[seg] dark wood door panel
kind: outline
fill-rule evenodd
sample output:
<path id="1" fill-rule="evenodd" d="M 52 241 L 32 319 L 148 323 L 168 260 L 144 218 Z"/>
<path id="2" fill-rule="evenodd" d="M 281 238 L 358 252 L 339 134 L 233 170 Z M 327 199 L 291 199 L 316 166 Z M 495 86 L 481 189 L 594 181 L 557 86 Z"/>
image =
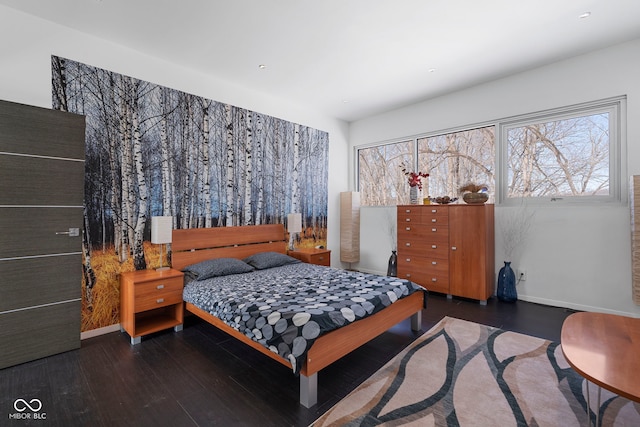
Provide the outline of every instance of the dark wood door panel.
<path id="1" fill-rule="evenodd" d="M 72 228 L 81 229 L 82 223 L 83 207 L 0 207 L 0 258 L 8 258 L 59 253 L 70 253 L 81 252 L 81 236 L 73 237 L 63 234 L 56 235 L 56 232 L 65 232 Z"/>
<path id="2" fill-rule="evenodd" d="M 69 206 L 81 206 L 83 202 L 84 162 L 46 158 L 5 155 L 0 155 L 0 168 L 3 172 L 3 178 L 0 182 L 0 205 L 46 205 Z M 26 174 L 29 179 L 24 179 Z"/>
<path id="3" fill-rule="evenodd" d="M 0 369 L 17 364 L 74 349 L 80 348 L 80 319 L 81 301 L 75 301 L 0 314 L 0 342 L 2 346 L 0 353 Z"/>
<path id="4" fill-rule="evenodd" d="M 0 262 L 0 277 L 2 277 L 2 298 L 0 298 L 0 312 L 7 311 L 48 304 L 58 301 L 66 301 L 81 298 L 81 288 L 82 260 L 81 254 L 72 254 L 37 258 L 26 258 L 7 260 Z M 78 285 L 74 287 L 66 285 L 71 281 Z"/>
<path id="5" fill-rule="evenodd" d="M 84 135 L 85 129 L 85 116 L 4 101 L 0 101 L 0 151 L 25 154 L 77 159 L 85 159 Z"/>

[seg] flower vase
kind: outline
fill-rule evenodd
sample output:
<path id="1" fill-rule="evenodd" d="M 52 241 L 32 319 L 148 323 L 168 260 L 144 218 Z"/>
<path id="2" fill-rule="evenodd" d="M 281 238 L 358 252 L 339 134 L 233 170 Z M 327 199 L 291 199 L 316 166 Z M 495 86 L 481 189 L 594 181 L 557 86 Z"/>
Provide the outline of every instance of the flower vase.
<path id="1" fill-rule="evenodd" d="M 410 189 L 410 204 L 418 204 L 418 187 L 416 186 L 411 186 Z"/>
<path id="2" fill-rule="evenodd" d="M 387 276 L 397 277 L 397 251 L 393 250 L 392 249 L 392 253 L 389 259 L 388 264 Z"/>
<path id="3" fill-rule="evenodd" d="M 500 270 L 498 276 L 497 297 L 500 301 L 507 302 L 513 302 L 517 301 L 517 294 L 515 278 L 515 274 L 510 265 L 512 263 L 505 261 L 503 266 Z"/>

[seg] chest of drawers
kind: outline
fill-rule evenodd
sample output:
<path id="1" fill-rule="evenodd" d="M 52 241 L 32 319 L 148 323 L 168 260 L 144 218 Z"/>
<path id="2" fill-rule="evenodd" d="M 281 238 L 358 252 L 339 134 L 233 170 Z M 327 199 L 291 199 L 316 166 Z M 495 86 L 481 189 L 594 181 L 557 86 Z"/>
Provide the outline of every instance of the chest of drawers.
<path id="1" fill-rule="evenodd" d="M 432 291 L 475 299 L 484 302 L 493 294 L 495 273 L 494 244 L 494 212 L 493 205 L 402 205 L 397 207 L 398 276 L 412 281 Z"/>

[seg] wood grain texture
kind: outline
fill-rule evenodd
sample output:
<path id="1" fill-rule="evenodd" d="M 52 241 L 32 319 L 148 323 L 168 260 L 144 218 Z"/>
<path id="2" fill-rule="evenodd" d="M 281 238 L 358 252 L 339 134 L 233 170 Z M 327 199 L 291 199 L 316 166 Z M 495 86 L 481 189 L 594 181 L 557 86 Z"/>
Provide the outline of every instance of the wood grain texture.
<path id="1" fill-rule="evenodd" d="M 71 237 L 67 235 L 56 235 L 56 232 L 63 232 L 72 227 L 81 229 L 83 224 L 83 207 L 0 207 L 0 258 L 21 257 L 65 253 L 81 252 L 81 236 Z M 79 264 L 78 271 L 82 268 Z"/>
<path id="2" fill-rule="evenodd" d="M 590 381 L 612 392 L 640 403 L 640 382 L 637 377 L 640 370 L 640 319 L 616 315 L 590 312 L 573 313 L 563 323 L 561 334 L 561 344 L 564 355 L 571 366 L 579 373 Z"/>
<path id="3" fill-rule="evenodd" d="M 0 275 L 2 282 L 2 291 L 0 299 L 0 312 L 53 303 L 53 302 L 80 299 L 81 295 L 81 265 L 82 261 L 81 253 L 67 255 L 38 258 L 24 258 L 0 262 Z M 67 286 L 68 282 L 74 283 L 74 286 Z M 51 274 L 54 270 L 57 274 Z"/>
<path id="4" fill-rule="evenodd" d="M 79 159 L 84 160 L 85 156 L 84 142 L 85 138 L 85 117 L 81 115 L 5 101 L 0 100 L 0 151 L 30 155 L 49 156 L 61 158 Z M 78 141 L 82 143 L 74 143 Z"/>
<path id="5" fill-rule="evenodd" d="M 0 182 L 0 205 L 46 205 L 69 206 L 82 206 L 84 194 L 83 190 L 84 186 L 85 168 L 84 162 L 0 154 L 0 170 L 3 170 L 3 178 Z M 25 170 L 28 176 L 25 180 Z"/>
<path id="6" fill-rule="evenodd" d="M 494 294 L 495 280 L 494 204 L 455 204 L 453 205 L 402 205 L 397 207 L 398 229 L 398 276 L 409 279 L 432 291 L 485 301 Z"/>
<path id="7" fill-rule="evenodd" d="M 78 300 L 47 306 L 28 309 L 0 314 L 0 343 L 2 343 L 2 350 L 0 354 L 0 369 L 17 364 L 48 356 L 80 347 L 80 318 L 81 302 Z"/>

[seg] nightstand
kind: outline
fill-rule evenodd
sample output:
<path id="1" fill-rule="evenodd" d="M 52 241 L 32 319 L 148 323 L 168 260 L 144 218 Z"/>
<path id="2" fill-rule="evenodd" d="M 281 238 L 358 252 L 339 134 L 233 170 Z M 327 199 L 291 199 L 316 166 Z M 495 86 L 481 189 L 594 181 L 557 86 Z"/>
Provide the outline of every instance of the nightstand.
<path id="1" fill-rule="evenodd" d="M 298 248 L 300 249 L 291 250 L 287 252 L 288 255 L 295 258 L 307 263 L 326 266 L 330 266 L 330 255 L 331 251 L 326 249 L 304 248 Z"/>
<path id="2" fill-rule="evenodd" d="M 158 271 L 154 270 L 141 270 L 121 273 L 120 281 L 121 307 L 120 311 L 121 323 L 121 331 L 126 331 L 130 336 L 132 345 L 140 343 L 142 336 L 165 329 L 173 327 L 176 332 L 182 330 L 183 316 L 183 272 L 172 269 Z"/>

